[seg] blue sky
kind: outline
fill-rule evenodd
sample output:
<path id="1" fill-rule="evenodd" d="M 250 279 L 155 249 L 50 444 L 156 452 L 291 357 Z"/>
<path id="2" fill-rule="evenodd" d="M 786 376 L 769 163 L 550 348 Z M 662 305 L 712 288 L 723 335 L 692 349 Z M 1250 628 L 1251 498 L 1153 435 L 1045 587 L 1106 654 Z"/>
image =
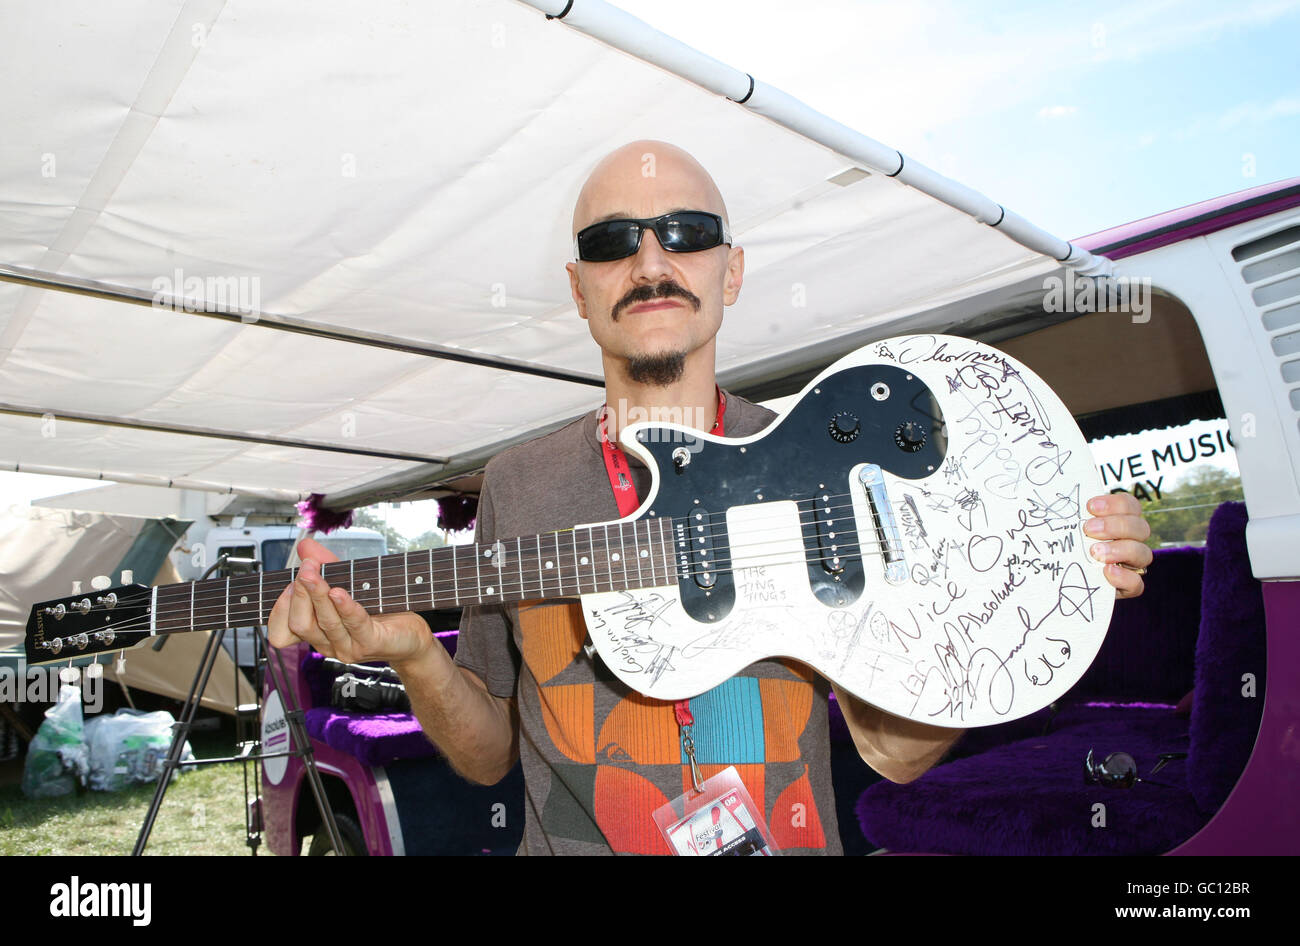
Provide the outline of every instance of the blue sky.
<path id="1" fill-rule="evenodd" d="M 1263 183 L 1300 175 L 1300 0 L 1250 3 L 1168 2 L 1080 3 L 942 2 L 870 3 L 845 0 L 743 0 L 614 0 L 615 4 L 669 34 L 794 95 L 816 109 L 984 193 L 1052 233 L 1067 239 Z"/>

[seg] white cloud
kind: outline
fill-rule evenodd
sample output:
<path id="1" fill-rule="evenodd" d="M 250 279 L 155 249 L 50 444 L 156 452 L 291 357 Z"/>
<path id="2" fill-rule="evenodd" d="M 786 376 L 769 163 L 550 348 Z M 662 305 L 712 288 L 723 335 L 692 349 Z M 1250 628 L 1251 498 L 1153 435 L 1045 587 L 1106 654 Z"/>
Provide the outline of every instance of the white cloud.
<path id="1" fill-rule="evenodd" d="M 1039 109 L 1038 114 L 1039 118 L 1056 119 L 1066 117 L 1074 114 L 1078 111 L 1076 106 L 1056 105 L 1043 107 Z"/>
<path id="2" fill-rule="evenodd" d="M 1187 125 L 1175 132 L 1173 136 L 1176 140 L 1186 140 L 1206 134 L 1223 134 L 1239 126 L 1256 125 L 1282 118 L 1300 115 L 1300 93 L 1292 93 L 1266 103 L 1250 101 L 1240 103 L 1216 115 L 1200 115 Z"/>

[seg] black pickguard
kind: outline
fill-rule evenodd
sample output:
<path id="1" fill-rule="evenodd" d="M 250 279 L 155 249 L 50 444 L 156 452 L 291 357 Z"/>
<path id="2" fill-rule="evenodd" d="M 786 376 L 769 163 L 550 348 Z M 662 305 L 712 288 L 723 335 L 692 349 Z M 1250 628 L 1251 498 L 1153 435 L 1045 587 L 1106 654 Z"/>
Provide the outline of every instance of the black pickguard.
<path id="1" fill-rule="evenodd" d="M 848 606 L 863 593 L 869 572 L 876 581 L 881 572 L 865 569 L 859 547 L 876 548 L 877 536 L 858 536 L 849 498 L 851 468 L 861 463 L 874 463 L 899 478 L 920 479 L 939 469 L 946 452 L 944 417 L 930 389 L 918 378 L 893 365 L 869 365 L 847 368 L 823 379 L 757 441 L 744 445 L 710 442 L 670 428 L 654 427 L 639 430 L 636 439 L 651 455 L 658 469 L 658 489 L 646 515 L 672 517 L 678 535 L 678 585 L 684 610 L 698 621 L 711 622 L 724 618 L 735 605 L 735 588 L 729 562 L 730 546 L 725 515 L 729 507 L 780 500 L 799 502 L 810 586 L 820 601 L 831 607 Z M 816 523 L 823 496 L 830 496 L 831 517 L 842 514 L 829 529 Z M 836 546 L 834 567 L 828 541 Z M 705 561 L 719 565 L 705 569 Z"/>

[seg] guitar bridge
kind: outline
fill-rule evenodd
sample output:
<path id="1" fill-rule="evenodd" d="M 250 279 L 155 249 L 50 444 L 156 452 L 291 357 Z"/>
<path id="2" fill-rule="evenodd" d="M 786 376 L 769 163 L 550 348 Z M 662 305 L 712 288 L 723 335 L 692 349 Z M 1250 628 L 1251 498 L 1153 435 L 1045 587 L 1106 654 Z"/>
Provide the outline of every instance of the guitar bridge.
<path id="1" fill-rule="evenodd" d="M 903 552 L 903 544 L 888 496 L 881 468 L 875 464 L 866 464 L 860 470 L 858 478 L 864 492 L 873 520 L 878 548 L 886 581 L 892 584 L 900 584 L 907 580 L 907 567 Z"/>

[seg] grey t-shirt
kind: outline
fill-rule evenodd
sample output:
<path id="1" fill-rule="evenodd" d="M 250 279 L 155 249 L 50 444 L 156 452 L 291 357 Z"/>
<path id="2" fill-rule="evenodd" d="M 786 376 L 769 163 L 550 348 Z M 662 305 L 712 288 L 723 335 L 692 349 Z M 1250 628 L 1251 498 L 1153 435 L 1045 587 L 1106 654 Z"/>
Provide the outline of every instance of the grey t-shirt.
<path id="1" fill-rule="evenodd" d="M 630 689 L 582 649 L 587 631 L 577 599 L 550 599 L 465 608 L 455 661 L 478 675 L 496 697 L 517 697 L 520 725 L 520 757 L 526 784 L 526 822 L 520 854 L 670 853 L 651 815 L 691 786 L 672 703 L 650 699 Z M 778 847 L 785 853 L 841 854 L 830 774 L 827 682 L 795 661 L 764 660 L 690 702 L 696 755 L 706 778 L 734 764 L 756 806 L 762 810 Z M 475 541 L 490 542 L 620 519 L 597 433 L 596 411 L 548 435 L 504 451 L 488 464 L 479 507 Z M 764 429 L 776 415 L 767 409 L 727 393 L 724 428 L 728 437 L 744 437 Z M 639 497 L 648 495 L 651 473 L 632 456 L 628 457 Z"/>

